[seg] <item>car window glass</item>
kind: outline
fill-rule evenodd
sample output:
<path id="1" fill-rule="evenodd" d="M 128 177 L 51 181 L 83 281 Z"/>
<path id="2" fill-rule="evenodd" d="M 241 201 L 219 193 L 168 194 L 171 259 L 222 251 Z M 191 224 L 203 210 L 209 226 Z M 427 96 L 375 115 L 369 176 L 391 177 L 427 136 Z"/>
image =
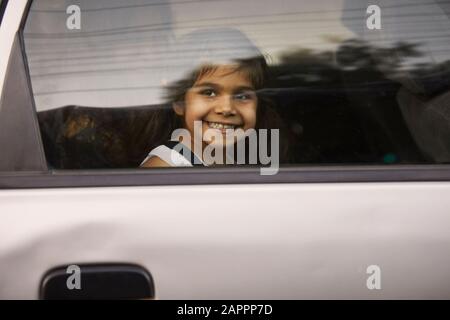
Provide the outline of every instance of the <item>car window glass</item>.
<path id="1" fill-rule="evenodd" d="M 23 34 L 33 93 L 46 155 L 50 167 L 57 169 L 91 169 L 165 166 L 266 165 L 278 161 L 280 165 L 385 164 L 384 165 L 450 163 L 450 61 L 450 24 L 448 3 L 430 0 L 376 1 L 376 7 L 369 1 L 344 0 L 298 1 L 241 0 L 217 1 L 182 0 L 115 0 L 65 1 L 35 0 L 30 8 Z M 176 129 L 185 129 L 191 142 L 180 145 L 172 141 Z M 232 143 L 225 138 L 227 130 L 254 130 L 245 137 L 233 137 Z M 195 127 L 201 131 L 198 151 L 194 146 L 196 134 Z M 238 156 L 237 145 L 242 140 L 246 150 Z M 208 138 L 203 135 L 209 128 L 212 133 Z M 222 137 L 222 151 L 217 145 Z"/>

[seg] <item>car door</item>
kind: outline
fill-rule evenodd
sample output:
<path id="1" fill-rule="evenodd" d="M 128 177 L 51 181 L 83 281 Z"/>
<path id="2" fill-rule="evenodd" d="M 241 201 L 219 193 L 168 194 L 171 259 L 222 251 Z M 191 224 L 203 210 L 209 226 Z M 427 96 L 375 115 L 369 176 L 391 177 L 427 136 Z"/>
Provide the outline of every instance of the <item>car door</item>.
<path id="1" fill-rule="evenodd" d="M 37 299 L 45 275 L 54 268 L 75 265 L 138 265 L 151 274 L 156 299 L 311 299 L 450 298 L 450 259 L 447 253 L 450 246 L 450 186 L 448 118 L 438 116 L 447 110 L 448 78 L 444 63 L 436 60 L 418 71 L 399 66 L 400 60 L 383 60 L 384 55 L 405 54 L 405 59 L 417 57 L 403 25 L 395 30 L 395 21 L 426 25 L 428 33 L 416 34 L 415 40 L 433 37 L 448 39 L 448 8 L 427 0 L 411 6 L 405 1 L 386 1 L 379 4 L 386 16 L 385 35 L 366 29 L 366 2 L 344 1 L 287 1 L 283 8 L 273 1 L 178 2 L 174 1 L 76 1 L 8 1 L 1 24 L 0 63 L 0 297 L 4 299 Z M 162 84 L 172 76 L 171 44 L 184 33 L 207 26 L 240 28 L 273 58 L 271 69 L 277 79 L 263 93 L 275 101 L 292 138 L 293 160 L 281 164 L 277 174 L 262 175 L 259 166 L 226 166 L 142 169 L 119 155 L 131 145 L 119 132 L 136 125 L 127 121 L 144 115 L 145 105 L 158 105 Z M 378 40 L 386 35 L 407 39 L 403 45 L 383 47 Z M 428 43 L 442 61 L 449 58 L 449 51 L 444 44 Z M 104 141 L 113 141 L 112 148 L 103 146 Z"/>

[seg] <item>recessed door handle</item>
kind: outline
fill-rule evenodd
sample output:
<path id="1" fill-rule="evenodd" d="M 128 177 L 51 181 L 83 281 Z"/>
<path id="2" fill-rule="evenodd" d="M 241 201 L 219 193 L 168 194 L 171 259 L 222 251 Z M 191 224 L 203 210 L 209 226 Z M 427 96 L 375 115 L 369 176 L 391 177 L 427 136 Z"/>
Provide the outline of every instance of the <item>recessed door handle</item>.
<path id="1" fill-rule="evenodd" d="M 144 268 L 140 266 L 132 264 L 74 264 L 55 268 L 47 272 L 43 277 L 41 281 L 39 295 L 39 299 L 59 299 L 63 300 L 67 299 L 71 300 L 78 299 L 154 299 L 154 284 L 150 273 Z"/>

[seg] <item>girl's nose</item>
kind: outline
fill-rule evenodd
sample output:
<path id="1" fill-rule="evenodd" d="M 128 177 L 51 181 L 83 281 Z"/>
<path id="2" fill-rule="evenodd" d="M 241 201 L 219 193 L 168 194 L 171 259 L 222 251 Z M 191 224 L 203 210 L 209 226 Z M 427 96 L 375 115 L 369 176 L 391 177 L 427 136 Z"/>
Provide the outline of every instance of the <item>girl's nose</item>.
<path id="1" fill-rule="evenodd" d="M 224 95 L 221 99 L 217 101 L 217 105 L 215 107 L 215 112 L 218 113 L 225 115 L 223 116 L 235 115 L 236 113 L 234 102 L 232 98 L 232 96 L 226 95 Z"/>

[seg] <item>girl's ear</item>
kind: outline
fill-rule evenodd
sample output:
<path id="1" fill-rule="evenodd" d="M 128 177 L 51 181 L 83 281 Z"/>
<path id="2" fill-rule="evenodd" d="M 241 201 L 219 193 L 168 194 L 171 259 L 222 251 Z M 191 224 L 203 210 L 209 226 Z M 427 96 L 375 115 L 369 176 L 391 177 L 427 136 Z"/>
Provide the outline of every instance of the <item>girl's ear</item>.
<path id="1" fill-rule="evenodd" d="M 174 111 L 178 116 L 184 116 L 185 111 L 184 104 L 180 102 L 176 102 L 175 104 L 174 102 L 172 106 Z"/>

